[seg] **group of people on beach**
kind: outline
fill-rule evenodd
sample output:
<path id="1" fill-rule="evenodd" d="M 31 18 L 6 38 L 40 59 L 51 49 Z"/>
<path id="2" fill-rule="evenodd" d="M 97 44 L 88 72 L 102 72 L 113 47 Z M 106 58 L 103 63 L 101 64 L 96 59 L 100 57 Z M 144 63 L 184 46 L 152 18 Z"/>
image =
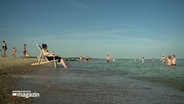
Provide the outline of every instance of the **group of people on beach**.
<path id="1" fill-rule="evenodd" d="M 47 45 L 46 44 L 42 44 L 42 53 L 46 56 L 48 60 L 53 60 L 53 56 L 57 61 L 58 59 L 58 63 L 59 62 L 64 66 L 62 67 L 67 68 L 67 66 L 64 61 L 63 58 L 55 55 L 54 51 L 51 53 L 49 53 L 47 49 Z M 2 51 L 1 49 L 2 53 L 2 57 L 4 58 L 8 57 L 7 56 L 6 52 L 8 48 L 7 49 L 7 45 L 5 41 L 3 41 L 2 44 Z M 29 56 L 28 52 L 27 51 L 26 44 L 23 44 L 22 53 L 23 51 L 23 57 L 25 57 Z M 11 55 L 12 53 L 12 57 L 16 57 L 17 50 L 14 46 L 12 49 Z"/>
<path id="2" fill-rule="evenodd" d="M 176 58 L 174 54 L 171 56 L 170 55 L 166 58 L 168 59 L 166 59 L 164 54 L 163 54 L 160 60 L 161 60 L 162 64 L 166 64 L 170 66 L 176 66 Z"/>
<path id="3" fill-rule="evenodd" d="M 6 51 L 8 50 L 7 44 L 4 40 L 2 43 L 2 51 L 1 49 L 2 53 L 2 57 L 5 58 L 7 57 Z M 26 43 L 25 45 L 24 43 L 22 51 L 23 53 L 23 57 L 26 57 L 28 55 L 26 47 Z M 14 47 L 13 46 L 11 53 L 12 57 L 16 57 L 17 51 L 18 50 Z"/>

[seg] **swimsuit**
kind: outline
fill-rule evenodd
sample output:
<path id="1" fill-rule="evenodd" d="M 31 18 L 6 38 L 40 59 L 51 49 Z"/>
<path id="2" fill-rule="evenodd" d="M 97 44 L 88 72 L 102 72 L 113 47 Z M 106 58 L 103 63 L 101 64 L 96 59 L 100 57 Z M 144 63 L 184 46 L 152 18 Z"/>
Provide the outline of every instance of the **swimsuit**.
<path id="1" fill-rule="evenodd" d="M 11 53 L 14 55 L 17 53 L 14 51 Z"/>
<path id="2" fill-rule="evenodd" d="M 50 56 L 46 56 L 49 61 L 54 60 L 55 57 L 56 61 L 57 59 L 59 63 L 62 58 L 63 57 L 56 56 L 54 57 Z"/>

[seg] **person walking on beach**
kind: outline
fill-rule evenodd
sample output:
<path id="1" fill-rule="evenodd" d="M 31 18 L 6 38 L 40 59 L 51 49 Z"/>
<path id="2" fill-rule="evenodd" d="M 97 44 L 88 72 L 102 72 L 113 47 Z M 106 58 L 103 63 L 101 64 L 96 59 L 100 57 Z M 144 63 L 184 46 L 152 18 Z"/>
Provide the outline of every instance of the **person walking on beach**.
<path id="1" fill-rule="evenodd" d="M 107 55 L 106 58 L 107 63 L 111 62 L 110 61 L 110 55 Z"/>
<path id="2" fill-rule="evenodd" d="M 165 62 L 165 55 L 163 54 L 160 60 L 161 60 L 162 64 L 166 63 Z"/>
<path id="3" fill-rule="evenodd" d="M 16 49 L 17 48 L 13 47 L 12 52 L 12 56 L 15 57 L 16 57 Z"/>
<path id="4" fill-rule="evenodd" d="M 42 44 L 42 51 L 43 55 L 45 55 L 49 61 L 54 60 L 55 57 L 56 61 L 57 59 L 59 63 L 60 62 L 63 66 L 64 68 L 68 68 L 67 67 L 62 57 L 56 56 L 55 54 L 51 53 L 50 54 L 47 50 L 47 45 L 46 44 Z"/>
<path id="5" fill-rule="evenodd" d="M 26 51 L 27 53 L 26 44 L 24 44 L 23 47 L 22 52 L 23 50 L 23 57 L 26 57 Z"/>
<path id="6" fill-rule="evenodd" d="M 171 66 L 172 64 L 172 60 L 170 54 L 167 59 L 167 65 Z"/>
<path id="7" fill-rule="evenodd" d="M 5 41 L 3 41 L 2 46 L 2 57 L 7 57 L 6 53 L 7 47 L 7 45 Z"/>
<path id="8" fill-rule="evenodd" d="M 172 56 L 172 66 L 176 66 L 176 59 L 174 53 Z"/>

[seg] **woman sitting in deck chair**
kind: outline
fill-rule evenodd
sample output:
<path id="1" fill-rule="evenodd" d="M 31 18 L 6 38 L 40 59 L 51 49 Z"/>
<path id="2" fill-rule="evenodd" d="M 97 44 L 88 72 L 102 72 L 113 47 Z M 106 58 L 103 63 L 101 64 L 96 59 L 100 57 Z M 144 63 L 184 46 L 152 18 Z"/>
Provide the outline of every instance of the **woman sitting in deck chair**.
<path id="1" fill-rule="evenodd" d="M 56 55 L 48 52 L 47 51 L 47 45 L 46 44 L 42 44 L 42 52 L 45 57 L 47 57 L 47 58 L 49 61 L 54 60 L 55 57 L 56 61 L 57 59 L 59 63 L 60 62 L 63 66 L 64 68 L 68 68 L 67 67 L 62 57 L 56 56 L 54 56 Z"/>

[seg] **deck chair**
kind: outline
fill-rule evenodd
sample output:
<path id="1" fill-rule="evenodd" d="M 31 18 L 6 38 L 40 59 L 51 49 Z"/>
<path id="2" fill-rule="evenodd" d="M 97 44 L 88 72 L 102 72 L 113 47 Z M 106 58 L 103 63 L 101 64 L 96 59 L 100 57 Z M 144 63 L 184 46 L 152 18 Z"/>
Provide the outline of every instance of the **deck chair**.
<path id="1" fill-rule="evenodd" d="M 37 42 L 36 44 L 37 46 L 40 51 L 40 54 L 38 58 L 38 63 L 36 64 L 40 65 L 38 64 L 43 64 L 53 62 L 54 63 L 54 67 L 57 68 L 57 61 L 54 56 L 52 61 L 49 61 L 45 55 L 44 56 L 42 52 L 42 48 Z"/>

